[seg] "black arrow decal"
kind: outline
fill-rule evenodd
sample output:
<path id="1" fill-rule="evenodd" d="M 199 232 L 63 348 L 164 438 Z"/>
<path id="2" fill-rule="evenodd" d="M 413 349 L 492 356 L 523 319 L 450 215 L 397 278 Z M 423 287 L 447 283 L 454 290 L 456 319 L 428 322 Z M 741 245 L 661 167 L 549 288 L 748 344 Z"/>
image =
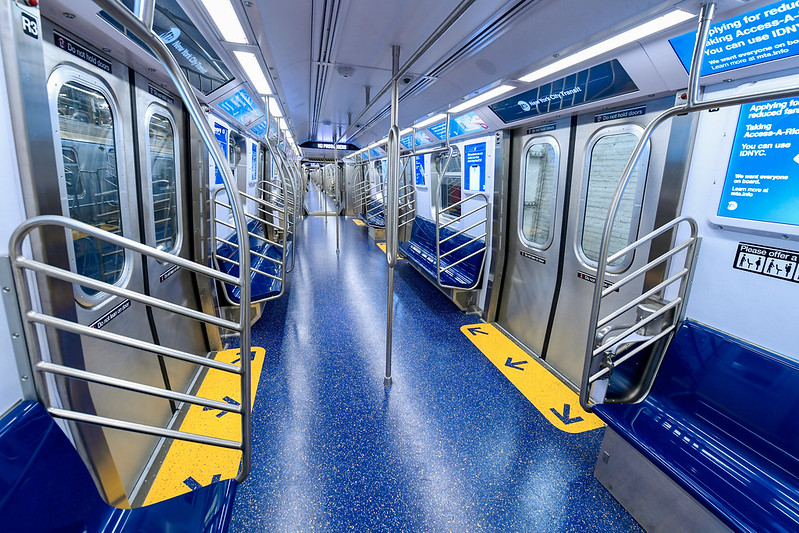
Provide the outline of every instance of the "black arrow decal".
<path id="1" fill-rule="evenodd" d="M 569 404 L 564 404 L 563 410 L 563 414 L 560 413 L 554 408 L 549 409 L 566 425 L 582 421 L 584 419 L 580 416 L 572 418 L 570 416 L 570 410 L 571 408 Z"/>
<path id="2" fill-rule="evenodd" d="M 479 325 L 472 327 L 466 328 L 466 330 L 470 332 L 473 336 L 476 336 L 477 334 L 488 335 L 490 334 L 481 330 Z"/>
<path id="3" fill-rule="evenodd" d="M 508 357 L 505 366 L 516 369 L 517 370 L 524 371 L 524 367 L 523 369 L 522 366 L 530 362 L 529 361 L 523 360 L 514 362 L 511 357 Z"/>

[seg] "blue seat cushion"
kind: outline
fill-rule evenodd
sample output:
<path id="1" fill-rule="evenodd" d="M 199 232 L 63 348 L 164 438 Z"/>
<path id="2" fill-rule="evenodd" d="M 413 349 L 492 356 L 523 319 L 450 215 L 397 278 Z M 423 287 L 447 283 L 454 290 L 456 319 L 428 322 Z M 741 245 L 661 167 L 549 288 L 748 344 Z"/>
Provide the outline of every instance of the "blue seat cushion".
<path id="1" fill-rule="evenodd" d="M 250 278 L 251 282 L 251 301 L 256 302 L 277 296 L 281 292 L 282 284 L 279 279 L 275 279 L 261 273 L 262 272 L 280 278 L 282 271 L 282 266 L 256 254 L 260 254 L 278 261 L 282 261 L 282 250 L 265 242 L 258 238 L 251 235 L 249 239 L 251 264 Z M 238 262 L 239 258 L 238 248 L 222 242 L 217 249 L 217 255 Z M 220 270 L 234 277 L 239 277 L 239 265 L 220 259 L 216 261 Z M 224 284 L 226 293 L 231 302 L 239 303 L 241 298 L 241 287 L 229 284 Z M 257 221 L 249 221 L 248 226 L 248 232 L 260 236 L 264 235 L 261 223 Z M 236 245 L 239 241 L 235 232 L 224 239 Z"/>
<path id="2" fill-rule="evenodd" d="M 701 325 L 688 321 L 681 326 L 670 346 L 651 392 L 645 401 L 632 405 L 604 404 L 594 408 L 597 415 L 690 493 L 737 531 L 799 531 L 799 400 L 799 364 Z"/>
<path id="3" fill-rule="evenodd" d="M 441 259 L 441 266 L 443 271 L 441 275 L 441 284 L 464 289 L 474 286 L 478 281 L 481 273 L 485 251 L 480 252 L 449 269 L 444 269 L 462 259 L 482 249 L 485 245 L 484 239 L 479 239 L 474 242 L 467 244 L 462 248 Z M 415 217 L 410 238 L 407 242 L 400 243 L 400 249 L 407 259 L 413 262 L 433 279 L 437 279 L 436 256 L 436 226 L 433 221 L 420 217 Z M 464 234 L 453 237 L 441 245 L 441 255 L 449 252 L 470 241 L 472 237 Z M 442 240 L 457 232 L 446 226 L 439 231 Z"/>
<path id="4" fill-rule="evenodd" d="M 154 505 L 135 509 L 117 509 L 103 502 L 88 471 L 71 443 L 40 404 L 28 401 L 20 403 L 0 421 L 0 522 L 4 531 L 133 532 L 150 531 L 201 532 L 225 532 L 229 524 L 237 485 L 234 480 L 225 480 Z"/>

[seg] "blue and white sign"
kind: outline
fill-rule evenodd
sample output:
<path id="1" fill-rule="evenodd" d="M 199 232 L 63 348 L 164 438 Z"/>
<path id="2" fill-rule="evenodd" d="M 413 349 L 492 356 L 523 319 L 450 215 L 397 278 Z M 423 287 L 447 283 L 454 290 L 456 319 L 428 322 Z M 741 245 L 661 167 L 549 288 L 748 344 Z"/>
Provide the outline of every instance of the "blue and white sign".
<path id="1" fill-rule="evenodd" d="M 450 138 L 488 129 L 488 125 L 474 112 L 470 112 L 458 117 L 450 120 Z M 446 140 L 446 121 L 428 128 L 439 140 Z"/>
<path id="2" fill-rule="evenodd" d="M 416 147 L 424 144 L 428 144 L 432 142 L 432 140 L 428 134 L 424 131 L 417 131 L 415 135 Z"/>
<path id="3" fill-rule="evenodd" d="M 218 104 L 221 109 L 246 126 L 265 115 L 256 105 L 246 90 L 242 89 Z"/>
<path id="4" fill-rule="evenodd" d="M 426 186 L 425 173 L 425 155 L 418 155 L 414 157 L 415 175 L 415 184 L 422 187 Z"/>
<path id="5" fill-rule="evenodd" d="M 488 106 L 503 122 L 507 123 L 569 108 L 575 106 L 637 91 L 638 88 L 618 60 L 614 59 L 525 92 Z"/>
<path id="6" fill-rule="evenodd" d="M 227 157 L 228 151 L 228 128 L 225 126 L 215 122 L 214 125 L 214 130 L 215 136 L 223 152 Z M 218 168 L 214 164 L 215 174 L 215 184 L 223 184 L 222 176 Z"/>
<path id="7" fill-rule="evenodd" d="M 267 129 L 267 122 L 264 120 L 249 129 L 255 134 L 260 137 L 265 137 Z"/>
<path id="8" fill-rule="evenodd" d="M 782 224 L 799 225 L 799 98 L 785 99 L 742 106 L 726 177 L 717 212 L 717 216 Z"/>
<path id="9" fill-rule="evenodd" d="M 466 170 L 464 188 L 469 191 L 485 191 L 486 167 L 486 144 L 483 142 L 464 146 L 465 168 Z"/>
<path id="10" fill-rule="evenodd" d="M 711 25 L 709 32 L 701 70 L 703 76 L 793 56 L 799 54 L 799 1 L 783 1 L 774 3 L 739 16 Z M 686 71 L 690 68 L 697 31 L 669 40 Z"/>
<path id="11" fill-rule="evenodd" d="M 406 135 L 400 139 L 400 142 L 403 147 L 407 149 L 412 149 L 413 147 L 413 139 L 412 135 Z"/>
<path id="12" fill-rule="evenodd" d="M 258 178 L 258 155 L 259 147 L 257 143 L 250 143 L 251 149 L 251 171 L 250 182 L 256 182 Z"/>

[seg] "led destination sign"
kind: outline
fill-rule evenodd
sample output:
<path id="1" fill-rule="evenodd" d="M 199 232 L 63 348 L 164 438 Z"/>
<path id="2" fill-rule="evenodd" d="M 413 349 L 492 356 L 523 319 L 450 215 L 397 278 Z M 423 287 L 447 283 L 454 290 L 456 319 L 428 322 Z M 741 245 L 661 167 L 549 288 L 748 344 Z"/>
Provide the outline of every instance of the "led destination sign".
<path id="1" fill-rule="evenodd" d="M 556 111 L 636 91 L 638 88 L 618 60 L 614 59 L 517 95 L 489 106 L 503 122 L 507 123 Z"/>
<path id="2" fill-rule="evenodd" d="M 799 98 L 788 98 L 780 100 L 756 103 L 742 106 L 733 145 L 732 152 L 717 212 L 718 216 L 757 221 L 794 225 L 799 225 Z"/>
<path id="3" fill-rule="evenodd" d="M 711 25 L 708 35 L 701 71 L 702 75 L 712 74 L 793 56 L 799 54 L 799 0 L 777 2 L 736 17 Z M 690 68 L 697 31 L 669 40 L 672 46 L 686 70 Z"/>

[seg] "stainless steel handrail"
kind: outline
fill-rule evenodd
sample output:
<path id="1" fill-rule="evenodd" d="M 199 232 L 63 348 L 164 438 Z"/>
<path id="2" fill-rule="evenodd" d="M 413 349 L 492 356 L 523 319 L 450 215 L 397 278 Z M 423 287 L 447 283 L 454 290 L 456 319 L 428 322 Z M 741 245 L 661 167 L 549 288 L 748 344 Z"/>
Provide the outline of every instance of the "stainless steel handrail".
<path id="1" fill-rule="evenodd" d="M 236 189 L 234 177 L 227 164 L 227 157 L 222 150 L 189 83 L 176 60 L 152 29 L 155 6 L 154 1 L 140 3 L 141 9 L 137 17 L 119 0 L 93 0 L 97 5 L 118 21 L 129 31 L 150 48 L 162 64 L 173 82 L 190 116 L 221 175 L 224 188 L 229 191 L 231 198 Z M 242 463 L 236 479 L 239 483 L 247 478 L 251 468 L 251 402 L 250 357 L 241 357 L 243 371 L 241 383 L 242 403 Z M 239 317 L 240 348 L 246 353 L 250 351 L 251 339 L 249 326 L 250 320 L 250 288 L 251 282 L 248 276 L 241 275 L 239 283 L 241 290 L 241 305 Z M 233 203 L 233 216 L 241 246 L 241 253 L 249 259 L 249 244 L 246 238 L 246 224 L 243 207 L 236 197 Z M 240 271 L 248 271 L 249 267 Z"/>
<path id="2" fill-rule="evenodd" d="M 202 406 L 248 416 L 246 402 L 233 406 L 213 400 L 50 362 L 43 360 L 39 345 L 40 334 L 36 324 L 79 335 L 130 347 L 173 359 L 240 376 L 240 382 L 249 378 L 248 365 L 243 363 L 237 366 L 194 354 L 162 346 L 129 336 L 105 331 L 81 324 L 75 321 L 35 312 L 32 297 L 36 293 L 31 286 L 31 278 L 25 273 L 34 272 L 78 286 L 91 287 L 102 293 L 112 294 L 212 325 L 238 330 L 241 324 L 233 322 L 164 300 L 148 296 L 25 257 L 23 247 L 31 233 L 44 227 L 57 227 L 78 232 L 160 261 L 178 266 L 196 274 L 217 280 L 239 285 L 240 280 L 213 269 L 67 217 L 51 215 L 29 219 L 15 229 L 9 241 L 10 259 L 32 367 L 38 371 L 35 379 L 40 400 L 54 417 L 156 436 L 236 449 L 248 454 L 246 434 L 242 433 L 242 441 L 230 441 L 213 437 L 141 424 L 52 406 L 51 399 L 57 393 L 48 381 L 38 376 L 48 374 L 97 383 L 142 394 Z M 241 361 L 250 359 L 244 356 Z"/>
<path id="3" fill-rule="evenodd" d="M 280 298 L 285 292 L 287 253 L 288 219 L 285 190 L 285 183 L 282 179 L 277 192 L 268 190 L 259 186 L 260 192 L 272 194 L 280 203 L 275 203 L 238 191 L 239 196 L 256 204 L 258 214 L 245 213 L 245 218 L 260 224 L 264 234 L 260 235 L 247 230 L 248 241 L 251 238 L 262 244 L 273 247 L 279 250 L 280 260 L 251 249 L 249 253 L 279 266 L 279 276 L 269 273 L 254 267 L 250 261 L 250 273 L 260 275 L 280 282 L 280 290 L 277 294 L 252 300 L 251 303 L 260 303 Z M 241 249 L 239 244 L 228 239 L 218 236 L 216 226 L 231 227 L 220 215 L 220 211 L 231 210 L 231 205 L 220 199 L 222 192 L 226 193 L 225 189 L 217 189 L 214 194 L 213 202 L 214 206 L 214 217 L 212 227 L 213 257 L 218 268 L 221 262 L 241 267 Z M 218 254 L 218 244 L 225 244 L 239 252 L 239 261 Z M 280 240 L 275 241 L 267 237 L 269 228 L 277 232 Z M 222 291 L 226 300 L 230 305 L 235 306 L 240 305 L 231 299 L 227 291 Z M 277 218 L 277 223 L 273 221 L 269 218 Z"/>
<path id="4" fill-rule="evenodd" d="M 442 268 L 441 260 L 452 253 L 487 236 L 489 232 L 489 200 L 487 194 L 481 192 L 473 194 L 445 208 L 440 207 L 440 193 L 442 180 L 440 179 L 436 189 L 435 207 L 436 215 L 436 260 L 437 282 L 442 288 L 462 290 L 474 290 L 479 284 L 485 268 L 487 244 L 484 240 L 482 248 L 457 261 Z M 466 288 L 444 284 L 441 279 L 442 274 L 459 264 L 482 253 L 483 257 L 479 271 L 472 285 Z M 441 230 L 451 225 L 459 223 L 471 216 L 477 214 L 480 210 L 484 210 L 483 217 L 475 223 L 454 233 L 446 238 L 441 239 Z M 482 205 L 471 211 L 441 223 L 444 214 L 472 200 L 482 200 Z M 441 252 L 441 245 L 460 235 L 466 234 L 473 239 L 443 254 Z M 477 238 L 467 232 L 482 225 L 485 227 L 483 234 Z M 446 172 L 453 150 L 450 146 L 447 164 L 443 169 L 442 177 Z"/>
<path id="5" fill-rule="evenodd" d="M 591 397 L 592 376 L 597 375 L 597 358 L 593 355 L 597 346 L 600 309 L 603 296 L 605 281 L 612 259 L 624 256 L 625 249 L 609 257 L 611 233 L 624 192 L 652 134 L 663 123 L 676 116 L 713 109 L 735 106 L 767 100 L 799 96 L 799 86 L 755 92 L 723 98 L 707 99 L 700 98 L 700 70 L 709 31 L 715 10 L 715 3 L 703 4 L 698 18 L 699 26 L 691 64 L 686 102 L 668 109 L 653 119 L 645 129 L 630 157 L 619 182 L 608 210 L 598 255 L 596 280 L 591 305 L 583 371 L 580 384 L 580 403 L 583 408 L 590 411 L 596 401 L 601 399 Z M 681 322 L 693 266 L 693 256 L 696 252 L 696 243 L 692 243 L 687 255 L 690 259 L 687 276 L 681 278 L 679 312 L 674 313 L 675 319 Z M 689 220 L 692 227 L 692 235 L 696 236 L 695 230 L 696 222 L 690 219 L 682 218 L 671 222 L 652 233 L 664 234 L 666 226 Z M 648 376 L 648 382 L 643 384 L 642 395 L 636 396 L 636 401 L 642 400 L 651 388 L 656 372 Z"/>

